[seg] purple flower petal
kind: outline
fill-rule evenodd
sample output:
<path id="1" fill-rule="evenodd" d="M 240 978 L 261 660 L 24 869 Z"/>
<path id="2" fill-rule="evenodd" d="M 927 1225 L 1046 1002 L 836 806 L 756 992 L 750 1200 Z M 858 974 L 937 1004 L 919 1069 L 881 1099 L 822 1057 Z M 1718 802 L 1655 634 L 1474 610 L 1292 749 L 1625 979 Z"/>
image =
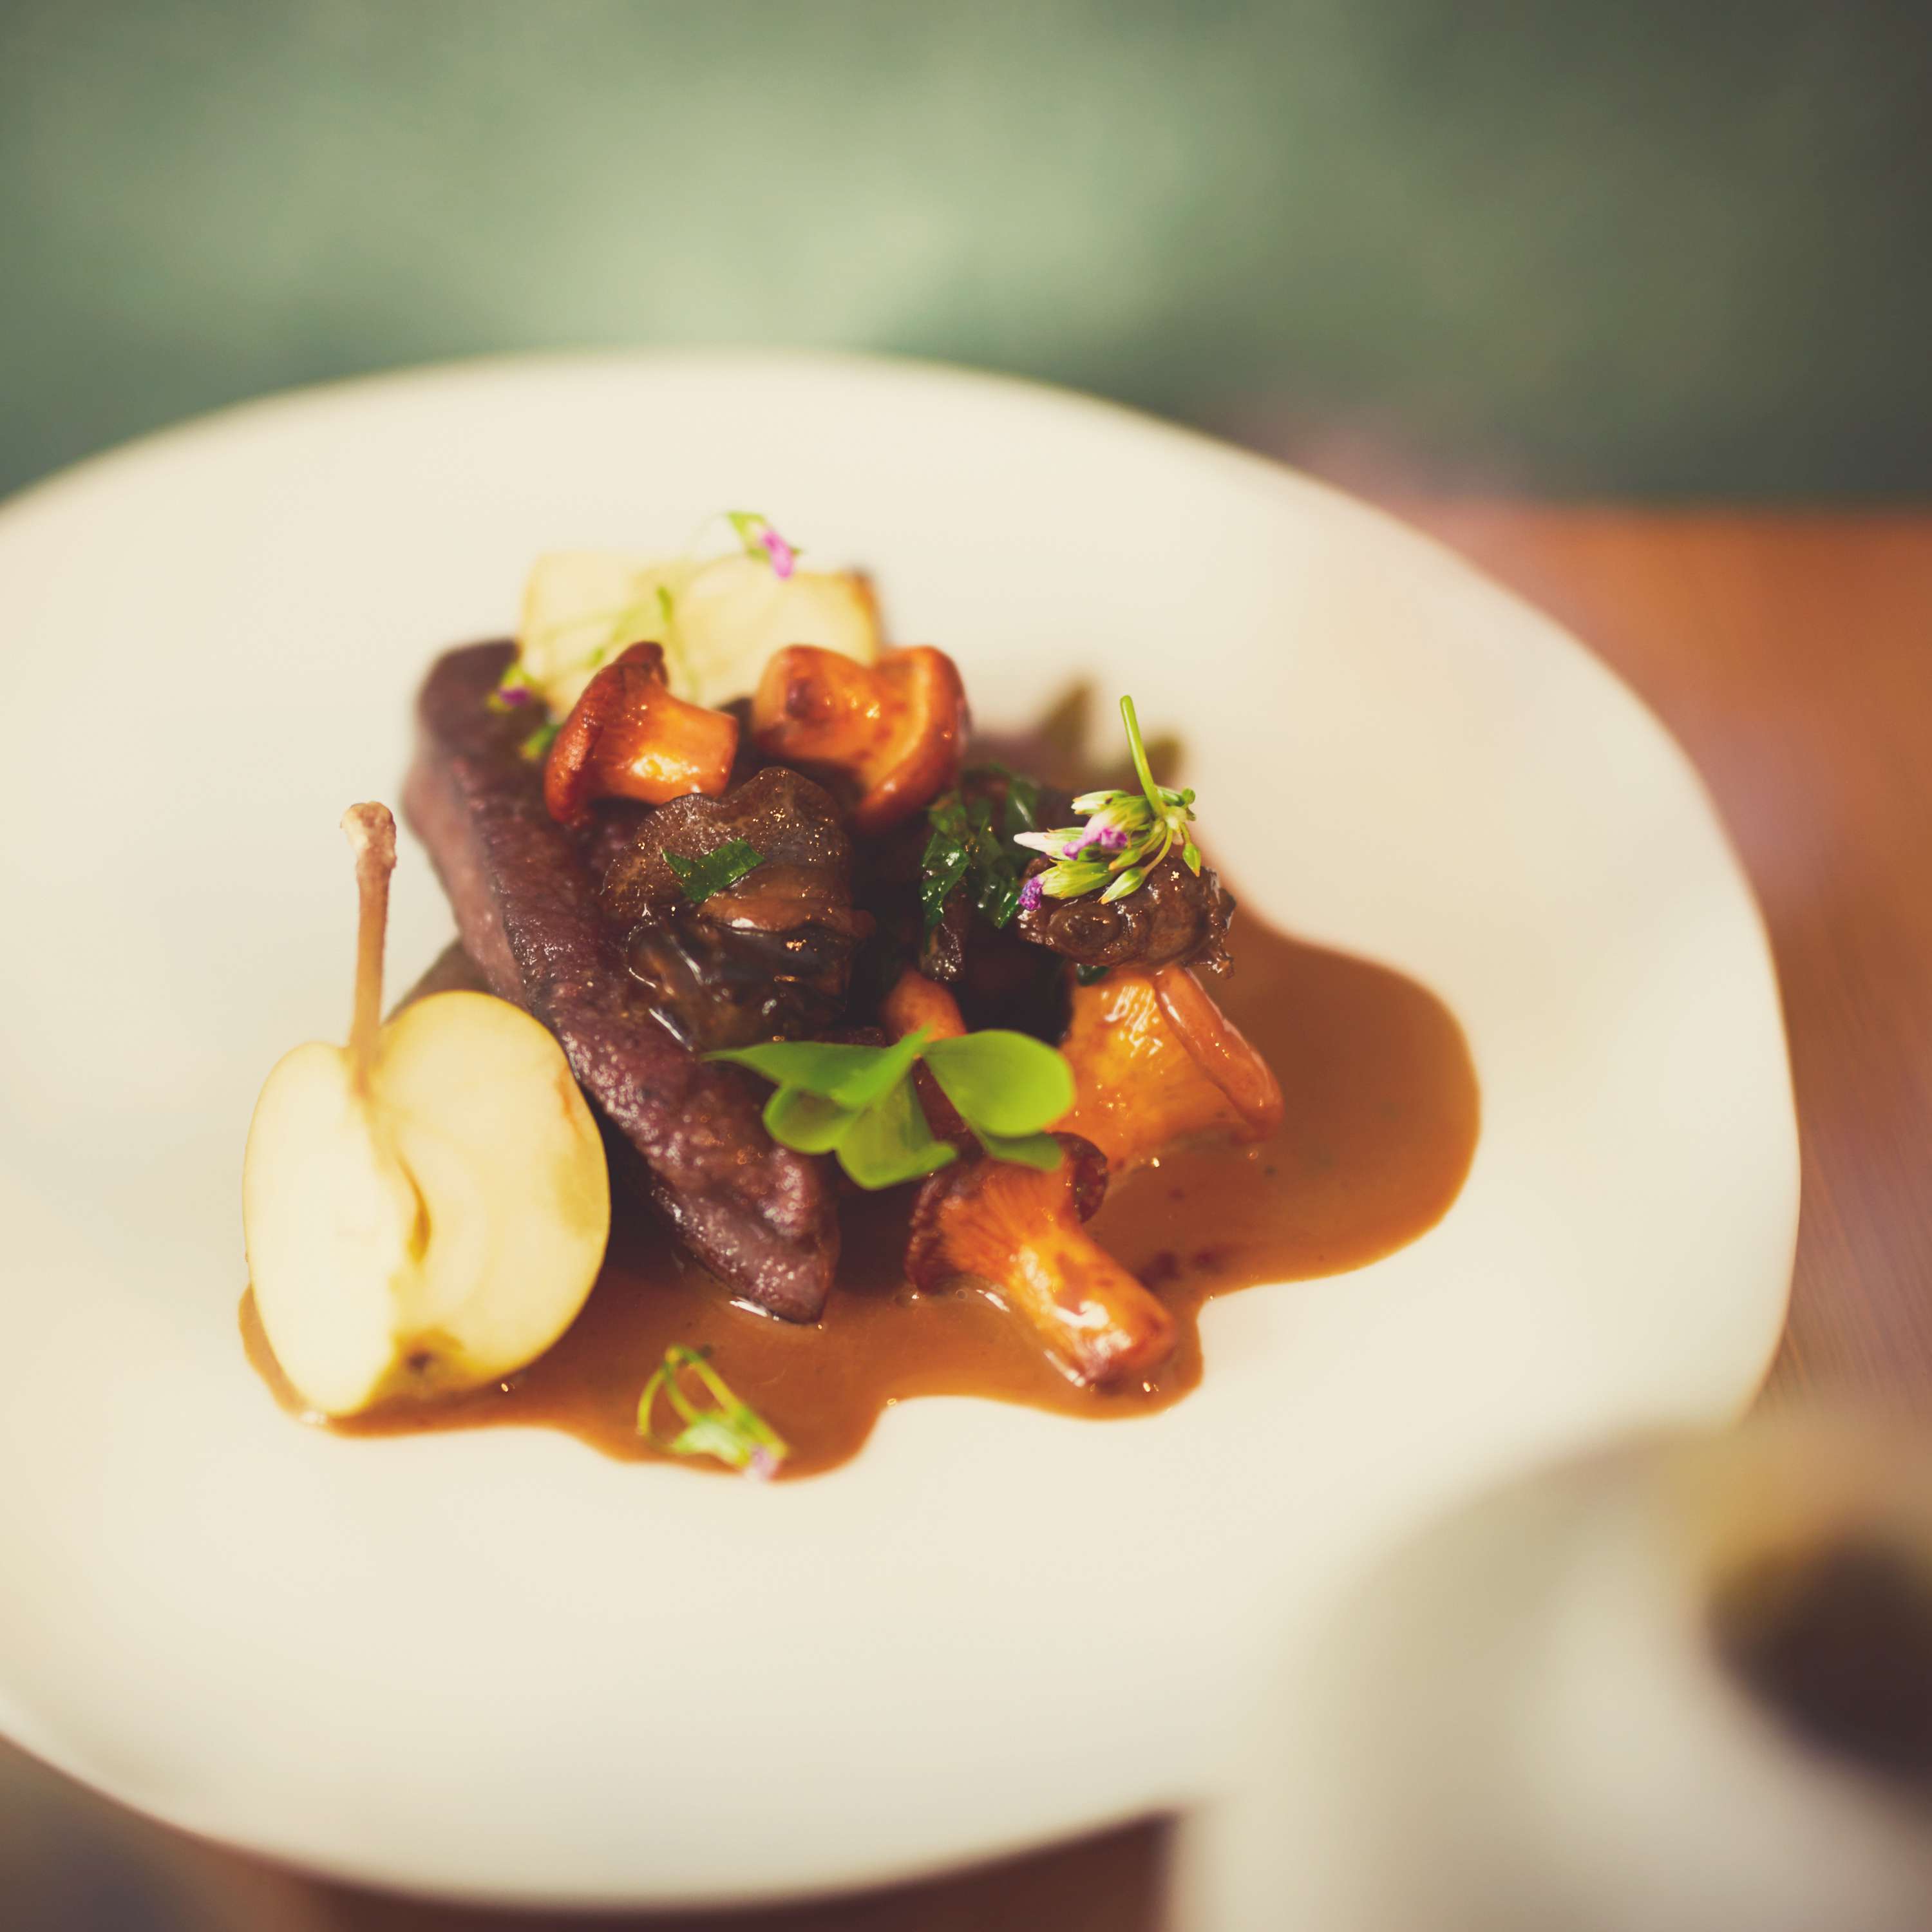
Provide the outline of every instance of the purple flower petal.
<path id="1" fill-rule="evenodd" d="M 1028 878 L 1022 884 L 1018 898 L 1018 904 L 1022 910 L 1030 910 L 1036 908 L 1042 902 L 1043 890 L 1040 878 L 1036 876 Z"/>
<path id="2" fill-rule="evenodd" d="M 769 1448 L 761 1445 L 753 1451 L 746 1466 L 746 1474 L 754 1480 L 769 1480 L 777 1474 L 780 1460 Z"/>
<path id="3" fill-rule="evenodd" d="M 766 524 L 759 534 L 758 541 L 768 554 L 774 574 L 781 579 L 788 578 L 793 574 L 796 563 L 796 554 L 792 547 L 770 525 Z"/>

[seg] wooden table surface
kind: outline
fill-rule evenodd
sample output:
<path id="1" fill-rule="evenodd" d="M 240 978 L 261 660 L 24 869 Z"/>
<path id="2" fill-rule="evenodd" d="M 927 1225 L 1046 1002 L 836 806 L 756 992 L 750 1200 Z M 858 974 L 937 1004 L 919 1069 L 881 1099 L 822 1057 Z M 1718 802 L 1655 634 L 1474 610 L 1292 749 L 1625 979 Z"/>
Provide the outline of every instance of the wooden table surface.
<path id="1" fill-rule="evenodd" d="M 1766 1399 L 1808 1395 L 1856 1400 L 1932 1417 L 1932 516 L 1667 513 L 1486 502 L 1406 502 L 1399 509 L 1570 626 L 1648 700 L 1702 770 L 1762 899 L 1782 982 L 1802 1126 L 1804 1199 L 1790 1324 Z M 195 1847 L 181 1850 L 211 1902 L 206 1923 L 261 1932 L 525 1932 L 587 1922 L 666 1932 L 701 1924 L 735 1932 L 953 1932 L 997 1925 L 1014 1932 L 1156 1932 L 1166 1830 L 1153 1822 L 1005 1865 L 873 1897 L 754 1915 L 603 1920 L 508 1916 L 410 1903 L 298 1880 Z"/>

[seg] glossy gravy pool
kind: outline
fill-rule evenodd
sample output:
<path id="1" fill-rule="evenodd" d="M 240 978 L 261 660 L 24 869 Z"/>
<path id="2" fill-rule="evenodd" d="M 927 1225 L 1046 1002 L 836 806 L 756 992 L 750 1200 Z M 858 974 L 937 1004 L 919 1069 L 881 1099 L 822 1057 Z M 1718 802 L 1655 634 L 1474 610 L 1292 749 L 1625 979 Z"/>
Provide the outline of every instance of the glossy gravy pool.
<path id="1" fill-rule="evenodd" d="M 685 1259 L 644 1213 L 620 1210 L 606 1264 L 582 1314 L 554 1349 L 512 1379 L 464 1396 L 331 1424 L 343 1434 L 378 1435 L 511 1425 L 557 1428 L 620 1459 L 664 1460 L 637 1433 L 637 1402 L 644 1383 L 673 1342 L 711 1347 L 714 1366 L 792 1446 L 785 1478 L 826 1470 L 857 1453 L 885 1407 L 921 1395 L 969 1394 L 1100 1420 L 1140 1414 L 1180 1400 L 1202 1379 L 1198 1309 L 1214 1296 L 1257 1284 L 1306 1280 L 1360 1266 L 1415 1240 L 1444 1214 L 1468 1172 L 1480 1124 L 1478 1082 L 1460 1025 L 1438 999 L 1400 973 L 1274 933 L 1244 908 L 1232 934 L 1233 970 L 1204 984 L 1274 1069 L 1286 1099 L 1284 1124 L 1267 1142 L 1244 1148 L 1215 1142 L 1183 1148 L 1115 1184 L 1090 1231 L 1174 1311 L 1180 1336 L 1173 1354 L 1147 1378 L 1102 1393 L 1071 1383 L 1051 1364 L 1033 1335 L 986 1294 L 964 1288 L 934 1296 L 912 1291 L 901 1272 L 910 1190 L 847 1202 L 839 1280 L 817 1325 L 791 1324 L 734 1304 L 716 1281 Z M 300 1409 L 268 1352 L 249 1297 L 241 1318 L 250 1359 L 287 1407 Z"/>

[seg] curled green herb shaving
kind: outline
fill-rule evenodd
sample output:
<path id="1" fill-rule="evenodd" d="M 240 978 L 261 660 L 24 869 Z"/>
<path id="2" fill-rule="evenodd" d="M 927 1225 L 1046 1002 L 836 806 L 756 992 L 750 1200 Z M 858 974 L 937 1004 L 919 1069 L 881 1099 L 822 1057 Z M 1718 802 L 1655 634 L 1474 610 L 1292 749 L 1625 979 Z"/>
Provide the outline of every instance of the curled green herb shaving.
<path id="1" fill-rule="evenodd" d="M 769 562 L 774 574 L 781 578 L 788 578 L 794 571 L 799 550 L 782 536 L 766 517 L 757 512 L 730 512 L 724 513 L 746 555 Z"/>
<path id="2" fill-rule="evenodd" d="M 543 709 L 542 698 L 518 662 L 513 661 L 503 673 L 497 684 L 484 700 L 486 709 L 499 716 L 511 715 L 535 707 L 540 711 Z"/>
<path id="3" fill-rule="evenodd" d="M 541 762 L 548 758 L 550 750 L 561 729 L 561 724 L 555 721 L 547 721 L 537 727 L 519 746 L 519 754 L 524 760 L 533 763 Z"/>
<path id="4" fill-rule="evenodd" d="M 1021 833 L 1014 842 L 1047 855 L 1056 862 L 1024 882 L 1018 902 L 1023 908 L 1036 906 L 1043 897 L 1067 898 L 1098 890 L 1102 903 L 1117 900 L 1136 891 L 1179 842 L 1182 862 L 1197 875 L 1202 864 L 1200 852 L 1186 826 L 1194 820 L 1195 792 L 1161 787 L 1154 779 L 1131 696 L 1122 696 L 1120 704 L 1140 790 L 1098 790 L 1075 799 L 1072 808 L 1085 819 L 1084 825 Z"/>
<path id="5" fill-rule="evenodd" d="M 746 840 L 734 837 L 694 860 L 688 860 L 666 850 L 663 856 L 692 904 L 700 904 L 712 896 L 736 884 L 763 862 L 763 855 Z"/>
<path id="6" fill-rule="evenodd" d="M 938 926 L 952 894 L 964 884 L 977 910 L 998 928 L 1007 926 L 1022 901 L 1022 878 L 1030 856 L 1021 847 L 1022 835 L 1037 830 L 1040 788 L 1034 782 L 997 764 L 988 764 L 966 774 L 970 778 L 992 777 L 1005 781 L 999 828 L 994 827 L 992 800 L 983 796 L 970 798 L 958 790 L 944 794 L 928 809 L 930 834 L 922 855 L 920 893 L 925 931 L 928 935 Z"/>
<path id="7" fill-rule="evenodd" d="M 675 1345 L 668 1348 L 663 1362 L 646 1384 L 639 1401 L 638 1430 L 653 1446 L 674 1456 L 708 1455 L 755 1478 L 772 1477 L 790 1453 L 789 1446 L 710 1366 L 710 1350 Z M 659 1434 L 653 1414 L 662 1397 L 683 1426 L 674 1436 Z M 682 1378 L 688 1374 L 695 1376 L 716 1406 L 702 1407 L 688 1394 Z"/>
<path id="8" fill-rule="evenodd" d="M 988 1156 L 1049 1171 L 1060 1163 L 1060 1144 L 1046 1129 L 1071 1109 L 1075 1097 L 1072 1075 L 1062 1054 L 1029 1036 L 997 1028 L 935 1041 L 922 1029 L 884 1048 L 812 1042 L 778 1042 L 713 1053 L 707 1058 L 742 1065 L 776 1084 L 763 1114 L 766 1130 L 779 1143 L 808 1154 L 835 1153 L 847 1174 L 862 1187 L 876 1190 L 920 1178 L 954 1161 L 957 1150 L 932 1135 L 914 1080 L 914 1068 L 922 1063 Z"/>
<path id="9" fill-rule="evenodd" d="M 484 700 L 486 710 L 502 716 L 526 716 L 533 721 L 533 728 L 518 745 L 519 754 L 526 760 L 536 763 L 545 758 L 560 728 L 560 722 L 550 718 L 539 691 L 518 663 L 513 662 Z"/>

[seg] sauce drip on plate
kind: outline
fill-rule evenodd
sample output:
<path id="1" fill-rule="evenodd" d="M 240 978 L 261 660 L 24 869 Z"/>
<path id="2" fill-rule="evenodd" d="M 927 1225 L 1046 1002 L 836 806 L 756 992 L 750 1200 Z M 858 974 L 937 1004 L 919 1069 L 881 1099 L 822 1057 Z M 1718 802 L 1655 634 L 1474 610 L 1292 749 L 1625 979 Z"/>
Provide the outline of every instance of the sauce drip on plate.
<path id="1" fill-rule="evenodd" d="M 1271 932 L 1244 907 L 1232 935 L 1233 970 L 1204 984 L 1275 1071 L 1286 1099 L 1284 1124 L 1270 1140 L 1249 1148 L 1214 1142 L 1182 1148 L 1114 1183 L 1090 1232 L 1163 1299 L 1176 1316 L 1180 1338 L 1173 1354 L 1147 1378 L 1102 1392 L 1071 1384 L 1051 1364 L 1034 1335 L 985 1294 L 965 1288 L 929 1296 L 911 1290 L 902 1274 L 910 1189 L 848 1202 L 840 1276 L 819 1324 L 800 1327 L 736 1305 L 641 1211 L 619 1214 L 604 1271 L 579 1319 L 550 1352 L 508 1382 L 437 1404 L 392 1410 L 329 1425 L 341 1434 L 382 1435 L 513 1424 L 560 1429 L 620 1459 L 664 1460 L 636 1432 L 637 1400 L 669 1345 L 710 1346 L 717 1370 L 792 1446 L 785 1478 L 824 1471 L 856 1454 L 885 1407 L 920 1395 L 964 1394 L 1014 1402 L 1097 1420 L 1138 1414 L 1179 1400 L 1202 1379 L 1198 1312 L 1214 1296 L 1262 1283 L 1300 1281 L 1361 1266 L 1416 1239 L 1445 1214 L 1467 1175 L 1479 1128 L 1478 1086 L 1460 1027 L 1438 999 L 1402 974 Z M 287 1407 L 300 1409 L 268 1352 L 250 1297 L 244 1297 L 241 1322 L 250 1360 Z"/>

